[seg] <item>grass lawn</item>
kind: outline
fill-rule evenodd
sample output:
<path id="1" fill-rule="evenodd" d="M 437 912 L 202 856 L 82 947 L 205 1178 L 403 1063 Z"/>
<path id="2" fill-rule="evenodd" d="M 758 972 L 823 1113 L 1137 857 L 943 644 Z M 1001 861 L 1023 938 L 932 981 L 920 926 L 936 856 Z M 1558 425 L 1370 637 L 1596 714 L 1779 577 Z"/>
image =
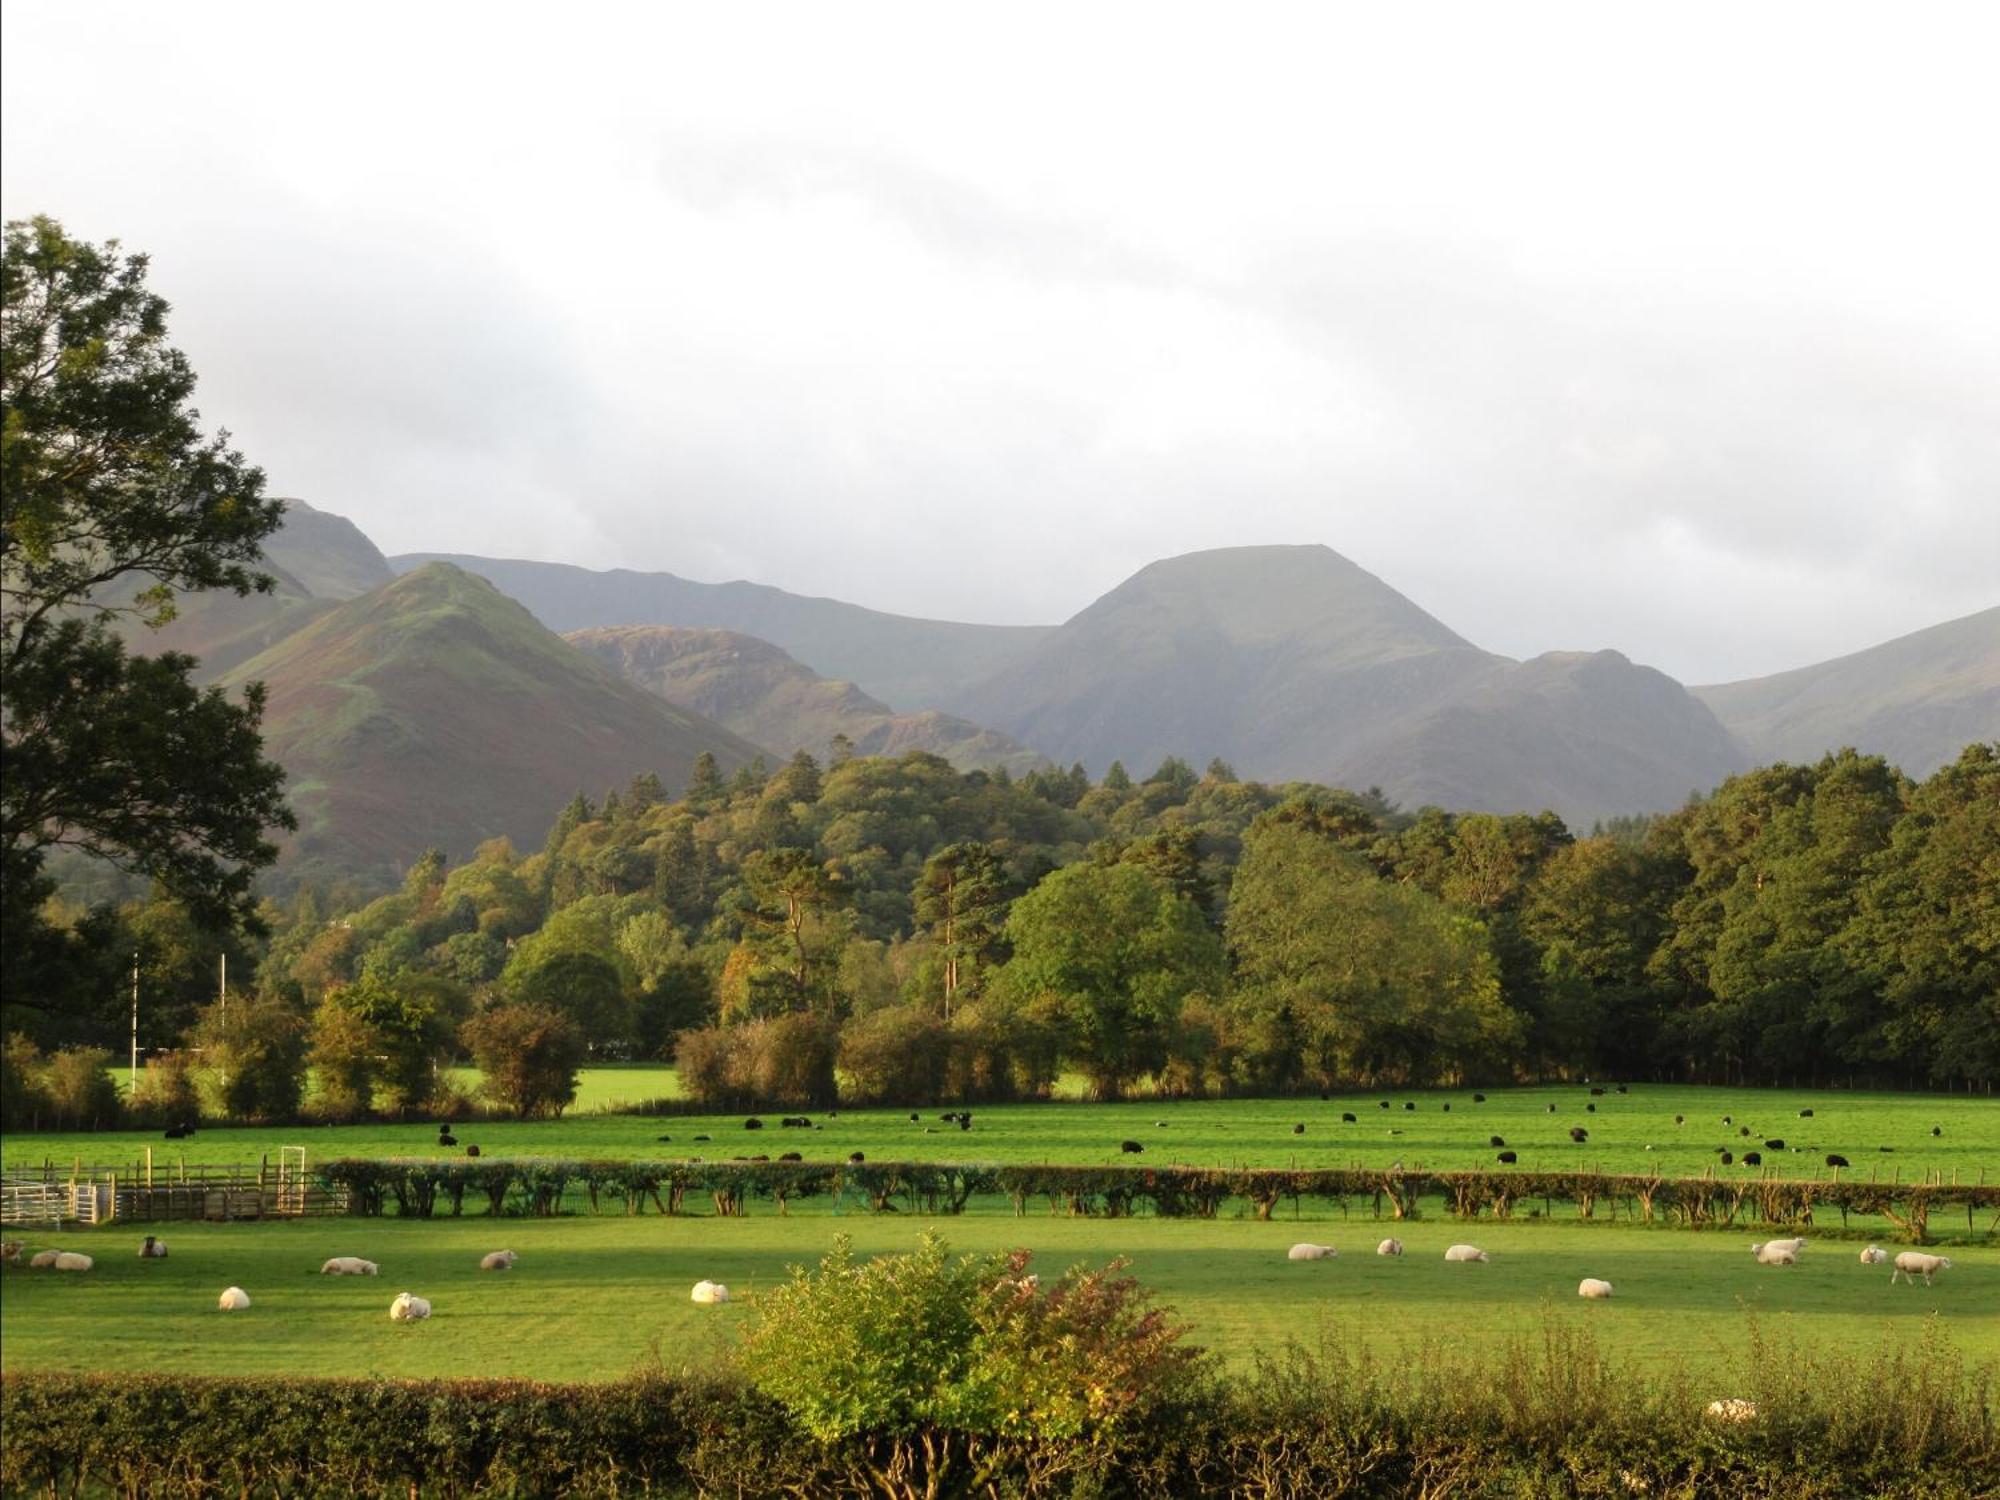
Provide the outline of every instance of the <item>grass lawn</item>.
<path id="1" fill-rule="evenodd" d="M 1634 1085 L 1630 1094 L 1594 1098 L 1581 1086 L 1490 1090 L 1483 1105 L 1468 1090 L 1281 1100 L 1153 1101 L 1113 1104 L 1070 1102 L 975 1107 L 968 1132 L 937 1120 L 938 1110 L 877 1109 L 813 1112 L 817 1131 L 744 1128 L 742 1115 L 653 1117 L 581 1112 L 552 1122 L 461 1121 L 457 1148 L 438 1148 L 434 1123 L 201 1130 L 192 1141 L 165 1142 L 157 1132 L 13 1135 L 0 1139 L 0 1163 L 9 1169 L 96 1164 L 130 1169 L 152 1147 L 156 1173 L 177 1164 L 254 1164 L 282 1146 L 305 1146 L 310 1162 L 339 1157 L 458 1155 L 475 1142 L 484 1154 L 622 1158 L 709 1157 L 801 1150 L 809 1160 L 843 1159 L 857 1149 L 873 1160 L 1311 1166 L 1495 1167 L 1494 1135 L 1516 1152 L 1523 1172 L 1584 1168 L 1666 1175 L 1757 1175 L 1740 1160 L 1745 1149 L 1761 1152 L 1764 1172 L 1790 1177 L 1827 1177 L 1826 1154 L 1845 1155 L 1849 1179 L 1942 1172 L 1945 1181 L 2000 1181 L 2000 1100 L 1948 1096 Z M 586 1097 L 606 1101 L 666 1096 L 674 1092 L 669 1069 L 637 1067 L 587 1072 Z M 1125 1138 L 1144 1145 L 1142 1157 L 1120 1153 Z M 1581 1146 L 1567 1137 L 1573 1125 L 1589 1132 Z M 1719 1147 L 1738 1156 L 1733 1166 L 1720 1166 Z"/>
<path id="2" fill-rule="evenodd" d="M 1723 1386 L 1749 1353 L 1752 1325 L 1808 1347 L 1861 1355 L 1886 1340 L 1919 1340 L 1930 1318 L 1974 1362 L 2000 1362 L 2000 1246 L 1953 1250 L 1954 1267 L 1931 1287 L 1890 1285 L 1887 1268 L 1861 1265 L 1850 1242 L 1811 1244 L 1796 1268 L 1757 1267 L 1746 1248 L 1759 1235 L 1534 1222 L 1462 1224 L 1438 1217 L 1399 1226 L 1361 1216 L 1302 1221 L 1021 1218 L 995 1208 L 949 1219 L 835 1215 L 821 1202 L 793 1216 L 410 1220 L 333 1219 L 229 1225 L 167 1224 L 168 1260 L 137 1260 L 137 1225 L 27 1236 L 29 1250 L 57 1244 L 96 1254 L 97 1268 L 80 1276 L 5 1267 L 0 1339 L 4 1368 L 602 1380 L 655 1360 L 672 1369 L 703 1363 L 731 1347 L 753 1297 L 847 1232 L 864 1255 L 906 1249 L 934 1221 L 956 1251 L 1032 1247 L 1043 1273 L 1124 1254 L 1136 1275 L 1191 1325 L 1194 1340 L 1239 1363 L 1290 1338 L 1364 1340 L 1391 1357 L 1422 1339 L 1493 1341 L 1555 1321 L 1588 1323 L 1627 1357 L 1663 1371 L 1682 1366 Z M 403 1289 L 432 1298 L 436 1315 L 423 1325 L 391 1325 L 387 1305 Z M 337 1253 L 378 1260 L 380 1278 L 318 1277 L 318 1264 Z M 702 1278 L 724 1280 L 739 1300 L 719 1310 L 693 1307 L 688 1288 Z M 1338 1260 L 1291 1264 L 1284 1250 L 1300 1238 L 1338 1246 Z M 1491 1251 L 1490 1265 L 1445 1265 L 1442 1249 L 1466 1239 Z M 1584 1275 L 1611 1279 L 1618 1291 L 1611 1302 L 1580 1302 L 1575 1285 Z M 480 1273 L 478 1257 L 503 1246 L 522 1256 L 513 1272 Z M 215 1297 L 232 1283 L 250 1292 L 251 1310 L 223 1315 Z M 1408 1247 L 1400 1261 L 1374 1256 L 1375 1242 L 1393 1231 Z"/>

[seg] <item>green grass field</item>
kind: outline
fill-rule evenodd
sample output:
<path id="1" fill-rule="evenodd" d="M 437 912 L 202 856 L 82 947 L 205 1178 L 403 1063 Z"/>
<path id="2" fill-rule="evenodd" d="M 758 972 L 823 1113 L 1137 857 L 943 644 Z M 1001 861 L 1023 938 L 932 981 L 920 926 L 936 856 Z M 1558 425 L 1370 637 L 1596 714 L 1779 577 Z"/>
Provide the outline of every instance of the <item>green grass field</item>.
<path id="1" fill-rule="evenodd" d="M 810 1160 L 839 1160 L 859 1149 L 871 1159 L 1091 1164 L 1153 1162 L 1230 1166 L 1389 1166 L 1439 1169 L 1496 1167 L 1495 1134 L 1517 1153 L 1522 1172 L 1584 1168 L 1678 1176 L 1713 1170 L 1732 1176 L 1828 1177 L 1827 1153 L 1848 1158 L 1847 1178 L 1912 1179 L 1930 1170 L 1965 1182 L 2000 1181 L 2000 1100 L 1924 1095 L 1644 1086 L 1594 1099 L 1583 1086 L 1490 1090 L 1487 1103 L 1475 1104 L 1470 1090 L 1312 1099 L 1040 1104 L 976 1107 L 968 1132 L 937 1120 L 940 1110 L 872 1109 L 811 1114 L 821 1129 L 806 1131 L 744 1128 L 744 1115 L 646 1117 L 585 1112 L 550 1122 L 465 1122 L 458 1127 L 459 1148 L 439 1148 L 434 1123 L 201 1130 L 192 1141 L 165 1142 L 157 1132 L 9 1136 L 0 1141 L 0 1163 L 10 1170 L 85 1163 L 130 1168 L 151 1148 L 157 1173 L 178 1164 L 253 1164 L 284 1146 L 304 1146 L 310 1162 L 341 1157 L 456 1155 L 475 1142 L 485 1155 L 535 1155 L 619 1159 L 729 1156 L 799 1150 Z M 611 1069 L 586 1074 L 587 1097 L 603 1100 L 662 1097 L 674 1092 L 666 1069 Z M 1762 1169 L 1740 1164 L 1746 1148 L 1763 1154 Z M 1120 1153 L 1125 1138 L 1144 1145 L 1142 1157 Z M 1736 1153 L 1739 1163 L 1722 1168 L 1717 1147 Z M 1590 1134 L 1582 1146 L 1567 1138 L 1572 1125 Z M 1766 1139 L 1784 1139 L 1782 1151 L 1765 1148 Z"/>
<path id="2" fill-rule="evenodd" d="M 100 1256 L 83 1277 L 7 1268 L 0 1334 L 5 1367 L 611 1379 L 654 1357 L 674 1367 L 728 1348 L 745 1309 L 697 1310 L 686 1299 L 693 1281 L 713 1277 L 750 1296 L 848 1232 L 863 1254 L 907 1248 L 927 1221 L 918 1215 L 869 1216 L 851 1197 L 803 1201 L 789 1218 L 754 1200 L 747 1218 L 576 1215 L 555 1219 L 334 1219 L 231 1225 L 173 1223 L 25 1234 L 29 1249 L 74 1244 Z M 8 1136 L 0 1146 L 7 1168 L 136 1163 L 151 1145 L 158 1175 L 188 1164 L 249 1164 L 298 1144 L 316 1161 L 348 1156 L 457 1154 L 476 1141 L 487 1156 L 720 1157 L 801 1149 L 807 1157 L 1131 1164 L 1492 1167 L 1491 1135 L 1503 1136 L 1524 1171 L 1584 1167 L 1674 1175 L 1759 1170 L 1717 1166 L 1715 1147 L 1763 1149 L 1767 1172 L 1826 1177 L 1825 1153 L 1846 1154 L 1858 1175 L 2000 1180 L 2000 1102 L 1926 1096 L 1646 1087 L 1594 1099 L 1581 1087 L 1438 1093 L 1318 1099 L 976 1107 L 970 1131 L 887 1108 L 814 1115 L 821 1129 L 745 1131 L 742 1116 L 648 1118 L 588 1113 L 553 1122 L 460 1124 L 458 1151 L 439 1153 L 434 1124 L 203 1131 L 184 1144 L 149 1134 Z M 1292 1337 L 1362 1339 L 1389 1351 L 1422 1338 L 1496 1339 L 1553 1317 L 1610 1329 L 1633 1358 L 1723 1373 L 1746 1348 L 1752 1317 L 1811 1346 L 1855 1348 L 1916 1337 L 1931 1314 L 1969 1357 L 2000 1362 L 2000 1246 L 1985 1212 L 1969 1230 L 1954 1212 L 1933 1221 L 1956 1264 L 1933 1288 L 1890 1287 L 1885 1269 L 1863 1266 L 1829 1210 L 1799 1268 L 1758 1268 L 1746 1249 L 1764 1230 L 1691 1231 L 1578 1221 L 1564 1204 L 1548 1219 L 1461 1223 L 1434 1206 L 1402 1226 L 1320 1201 L 1281 1207 L 1275 1221 L 1020 1217 L 991 1197 L 940 1225 L 958 1250 L 1032 1247 L 1048 1269 L 1120 1256 L 1192 1325 L 1196 1340 L 1237 1361 Z M 607 1101 L 669 1094 L 666 1070 L 618 1069 L 592 1075 L 591 1096 Z M 422 1327 L 391 1326 L 386 1306 L 404 1288 L 433 1298 L 438 1316 Z M 318 1278 L 316 1266 L 333 1254 L 359 1254 L 383 1264 L 380 1280 Z M 1445 1266 L 1443 1246 L 1466 1239 L 1494 1252 L 1490 1266 Z M 1337 1245 L 1338 1261 L 1293 1265 L 1283 1254 L 1299 1238 Z M 214 1297 L 230 1283 L 246 1287 L 256 1305 L 240 1317 L 214 1312 Z M 524 1256 L 512 1274 L 479 1274 L 478 1256 L 503 1245 Z M 171 1259 L 141 1263 L 132 1252 L 148 1228 L 170 1239 Z M 1584 1275 L 1614 1281 L 1613 1302 L 1582 1304 L 1574 1291 Z M 1890 1226 L 1856 1218 L 1850 1229 L 1895 1247 Z M 1371 1253 L 1392 1232 L 1409 1247 L 1400 1263 Z M 1141 1157 L 1118 1150 L 1127 1137 L 1147 1146 Z M 1584 1146 L 1567 1139 L 1572 1124 L 1591 1132 Z"/>
<path id="3" fill-rule="evenodd" d="M 98 1255 L 97 1268 L 79 1276 L 6 1267 L 0 1338 L 5 1368 L 605 1380 L 655 1360 L 672 1369 L 704 1363 L 728 1350 L 755 1294 L 781 1280 L 788 1265 L 813 1261 L 844 1231 L 864 1255 L 911 1248 L 928 1219 L 834 1215 L 821 1208 L 787 1218 L 340 1219 L 237 1225 L 161 1225 L 171 1257 L 140 1262 L 135 1226 L 29 1236 L 30 1249 L 58 1243 Z M 935 1222 L 957 1251 L 1032 1247 L 1044 1272 L 1118 1256 L 1190 1324 L 1194 1340 L 1239 1363 L 1290 1338 L 1364 1340 L 1386 1355 L 1425 1339 L 1496 1341 L 1553 1320 L 1586 1322 L 1636 1362 L 1706 1371 L 1720 1384 L 1749 1347 L 1752 1322 L 1812 1347 L 1858 1350 L 1919 1338 L 1931 1317 L 1971 1360 L 2000 1361 L 2000 1247 L 1953 1251 L 1954 1267 L 1930 1287 L 1890 1286 L 1887 1268 L 1859 1265 L 1853 1243 L 1811 1244 L 1797 1268 L 1757 1267 L 1746 1249 L 1756 1235 L 1530 1223 L 1464 1225 L 1439 1217 L 1397 1226 L 1360 1216 L 1292 1222 L 1068 1219 L 990 1211 Z M 386 1308 L 402 1289 L 432 1298 L 436 1315 L 424 1325 L 391 1325 Z M 318 1277 L 318 1264 L 335 1253 L 378 1260 L 380 1278 Z M 693 1307 L 688 1288 L 702 1278 L 725 1280 L 738 1300 L 720 1310 Z M 1292 1264 L 1284 1251 L 1299 1238 L 1337 1245 L 1338 1260 Z M 1490 1250 L 1490 1265 L 1445 1265 L 1442 1249 L 1464 1239 Z M 1614 1281 L 1613 1301 L 1582 1303 L 1575 1284 L 1586 1275 Z M 478 1257 L 503 1246 L 522 1256 L 513 1272 L 480 1273 Z M 223 1315 L 215 1297 L 232 1283 L 250 1292 L 251 1310 Z M 1407 1245 L 1400 1261 L 1375 1256 L 1374 1244 L 1392 1231 Z"/>

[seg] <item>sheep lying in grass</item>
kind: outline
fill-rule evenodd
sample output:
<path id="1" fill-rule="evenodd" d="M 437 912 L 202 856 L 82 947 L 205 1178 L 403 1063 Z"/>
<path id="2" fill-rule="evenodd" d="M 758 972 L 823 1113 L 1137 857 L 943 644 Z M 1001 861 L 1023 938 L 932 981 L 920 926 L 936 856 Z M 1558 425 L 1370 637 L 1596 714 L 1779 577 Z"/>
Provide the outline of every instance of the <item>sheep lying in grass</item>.
<path id="1" fill-rule="evenodd" d="M 727 1303 L 730 1299 L 729 1290 L 725 1284 L 704 1280 L 695 1284 L 691 1293 L 691 1301 L 698 1305 L 717 1305 Z"/>
<path id="2" fill-rule="evenodd" d="M 1337 1251 L 1334 1247 L 1309 1243 L 1300 1243 L 1292 1246 L 1288 1252 L 1288 1261 L 1307 1261 L 1327 1259 L 1337 1257 Z"/>
<path id="3" fill-rule="evenodd" d="M 1898 1254 L 1895 1258 L 1891 1281 L 1893 1286 L 1899 1275 L 1914 1285 L 1916 1277 L 1921 1275 L 1926 1285 L 1930 1286 L 1934 1275 L 1951 1268 L 1953 1262 L 1947 1257 L 1914 1251 L 1906 1251 Z"/>
<path id="4" fill-rule="evenodd" d="M 1381 1241 L 1376 1248 L 1376 1254 L 1380 1256 L 1401 1257 L 1404 1248 L 1400 1239 L 1391 1237 Z"/>
<path id="5" fill-rule="evenodd" d="M 1578 1294 L 1581 1298 L 1597 1300 L 1612 1298 L 1614 1286 L 1608 1281 L 1592 1278 L 1585 1278 L 1579 1283 Z"/>
<path id="6" fill-rule="evenodd" d="M 518 1258 L 515 1252 L 508 1250 L 498 1250 L 485 1255 L 480 1261 L 480 1268 L 485 1271 L 505 1270 L 510 1269 Z"/>
<path id="7" fill-rule="evenodd" d="M 363 1275 L 374 1276 L 380 1272 L 377 1263 L 358 1257 L 342 1256 L 328 1259 L 319 1270 L 321 1275 Z"/>
<path id="8" fill-rule="evenodd" d="M 1859 1263 L 1870 1265 L 1878 1265 L 1887 1262 L 1889 1258 L 1888 1253 L 1879 1246 L 1870 1245 L 1859 1253 Z"/>
<path id="9" fill-rule="evenodd" d="M 1744 1423 L 1754 1420 L 1758 1415 L 1758 1408 L 1754 1402 L 1739 1398 L 1724 1398 L 1710 1403 L 1706 1409 L 1706 1415 L 1717 1420 L 1732 1423 Z"/>
<path id="10" fill-rule="evenodd" d="M 223 1312 L 245 1310 L 251 1305 L 251 1300 L 246 1292 L 240 1287 L 232 1286 L 223 1291 L 218 1300 L 218 1308 Z"/>
<path id="11" fill-rule="evenodd" d="M 138 1253 L 138 1258 L 166 1258 L 168 1254 L 166 1243 L 152 1235 L 146 1235 Z"/>
<path id="12" fill-rule="evenodd" d="M 403 1291 L 391 1304 L 389 1316 L 392 1321 L 416 1321 L 428 1319 L 432 1310 L 430 1301 Z"/>
<path id="13" fill-rule="evenodd" d="M 50 1249 L 38 1252 L 31 1257 L 28 1264 L 33 1269 L 53 1269 L 57 1259 L 62 1252 Z"/>
<path id="14" fill-rule="evenodd" d="M 87 1272 L 93 1268 L 94 1261 L 91 1256 L 74 1252 L 63 1251 L 57 1253 L 53 1262 L 53 1268 L 59 1271 L 78 1272 Z"/>
<path id="15" fill-rule="evenodd" d="M 1475 1262 L 1484 1263 L 1490 1261 L 1490 1255 L 1483 1250 L 1469 1244 L 1456 1244 L 1446 1250 L 1444 1258 L 1447 1262 L 1458 1263 Z"/>
<path id="16" fill-rule="evenodd" d="M 1799 1252 L 1788 1242 L 1773 1242 L 1752 1245 L 1752 1252 L 1758 1264 L 1773 1266 L 1796 1266 Z"/>

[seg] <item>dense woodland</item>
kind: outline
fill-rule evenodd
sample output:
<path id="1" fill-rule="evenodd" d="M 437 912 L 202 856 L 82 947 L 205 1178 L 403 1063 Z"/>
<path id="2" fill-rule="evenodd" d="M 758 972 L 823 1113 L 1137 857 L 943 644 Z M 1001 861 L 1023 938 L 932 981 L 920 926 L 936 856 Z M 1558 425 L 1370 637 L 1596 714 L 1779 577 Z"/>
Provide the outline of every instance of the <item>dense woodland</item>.
<path id="1" fill-rule="evenodd" d="M 387 896 L 309 889 L 263 910 L 265 935 L 219 939 L 172 899 L 52 909 L 71 938 L 38 973 L 11 982 L 9 1070 L 52 1079 L 61 1070 L 32 1049 L 125 1048 L 132 955 L 138 954 L 147 1048 L 196 1047 L 230 1088 L 208 1108 L 251 1117 L 297 1111 L 303 1063 L 318 1081 L 307 1107 L 336 1117 L 433 1105 L 438 1063 L 468 1055 L 497 1077 L 499 1098 L 529 1112 L 561 1107 L 564 1077 L 586 1058 L 675 1058 L 696 1097 L 726 1103 L 1033 1097 L 1071 1069 L 1099 1095 L 1265 1091 L 1580 1076 L 1988 1087 L 2000 1071 L 2000 750 L 1977 744 L 1922 784 L 1854 752 L 1740 775 L 1676 813 L 1576 836 L 1555 818 L 1416 811 L 1320 786 L 1267 786 L 1170 760 L 1148 775 L 961 773 L 929 754 L 751 767 L 726 780 L 706 760 L 677 796 L 650 776 L 568 805 L 537 852 L 491 842 L 457 865 L 433 851 Z M 183 1051 L 150 1069 L 171 1113 L 190 1086 Z M 225 946 L 237 987 L 225 1015 L 215 985 Z"/>

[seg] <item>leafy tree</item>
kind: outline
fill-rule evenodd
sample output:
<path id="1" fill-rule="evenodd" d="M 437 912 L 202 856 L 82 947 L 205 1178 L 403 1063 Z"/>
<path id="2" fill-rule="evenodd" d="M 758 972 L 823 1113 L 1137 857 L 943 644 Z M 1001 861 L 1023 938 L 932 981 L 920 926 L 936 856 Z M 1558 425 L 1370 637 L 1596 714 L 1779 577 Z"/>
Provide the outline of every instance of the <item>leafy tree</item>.
<path id="1" fill-rule="evenodd" d="M 746 939 L 758 938 L 760 953 L 785 978 L 790 1008 L 807 1009 L 823 995 L 830 1011 L 832 996 L 826 973 L 839 950 L 824 922 L 814 922 L 837 910 L 844 899 L 843 883 L 838 873 L 816 859 L 810 849 L 780 848 L 756 851 L 743 862 L 744 900 L 741 911 Z"/>
<path id="2" fill-rule="evenodd" d="M 1002 973 L 1009 996 L 1017 1003 L 1046 999 L 1063 1029 L 1065 1055 L 1089 1077 L 1095 1097 L 1116 1098 L 1131 1081 L 1162 1066 L 1170 1030 L 1184 996 L 1218 986 L 1222 976 L 1222 946 L 1194 904 L 1134 866 L 1081 864 L 1055 872 L 1015 903 L 1004 930 L 1014 952 Z"/>
<path id="3" fill-rule="evenodd" d="M 575 1099 L 580 1069 L 588 1053 L 581 1031 L 568 1016 L 552 1008 L 533 1004 L 506 1004 L 489 1009 L 464 1024 L 460 1036 L 482 1074 L 481 1092 L 524 1119 L 557 1116 Z"/>
<path id="4" fill-rule="evenodd" d="M 52 1114 L 54 1128 L 61 1130 L 94 1130 L 119 1128 L 124 1122 L 124 1109 L 119 1092 L 108 1071 L 111 1055 L 105 1048 L 65 1048 L 47 1060 L 36 1083 Z"/>
<path id="5" fill-rule="evenodd" d="M 510 966 L 506 992 L 514 1002 L 553 1010 L 568 1017 L 593 1051 L 619 1052 L 631 1039 L 633 1022 L 632 1007 L 617 966 L 596 952 L 561 947 L 517 969 Z"/>
<path id="6" fill-rule="evenodd" d="M 1237 1003 L 1248 1030 L 1264 1037 L 1262 1075 L 1272 1083 L 1296 1082 L 1297 1067 L 1322 1088 L 1358 1081 L 1445 1082 L 1475 1071 L 1502 1072 L 1519 1038 L 1520 1019 L 1502 1004 L 1496 971 L 1481 927 L 1418 889 L 1379 881 L 1364 862 L 1304 820 L 1273 816 L 1254 827 L 1232 889 L 1226 928 L 1238 975 Z"/>
<path id="7" fill-rule="evenodd" d="M 219 1113 L 228 1119 L 289 1120 L 298 1114 L 304 1089 L 307 1036 L 302 1019 L 288 1007 L 263 998 L 238 997 L 225 1006 L 218 1001 L 204 1009 L 189 1036 L 205 1063 Z M 364 1093 L 360 1108 L 367 1107 Z"/>
<path id="8" fill-rule="evenodd" d="M 1673 894 L 1659 860 L 1635 845 L 1600 835 L 1557 848 L 1537 873 L 1520 914 L 1521 931 L 1540 969 L 1529 1051 L 1543 1069 L 1574 1073 L 1640 1074 L 1649 1071 L 1656 1053 L 1663 999 L 1646 969 L 1665 927 L 1665 909 Z"/>
<path id="9" fill-rule="evenodd" d="M 362 1015 L 340 1003 L 337 990 L 321 1001 L 311 1020 L 309 1061 L 317 1082 L 319 1108 L 335 1119 L 352 1119 L 367 1113 L 371 1106 L 378 1068 L 377 1057 L 381 1043 L 373 1026 Z"/>
<path id="10" fill-rule="evenodd" d="M 654 896 L 681 927 L 692 932 L 706 925 L 715 910 L 711 853 L 696 841 L 694 822 L 683 816 L 672 821 L 655 858 Z"/>
<path id="11" fill-rule="evenodd" d="M 699 807 L 725 800 L 727 793 L 716 757 L 711 751 L 703 750 L 696 757 L 685 796 L 690 804 Z"/>
<path id="12" fill-rule="evenodd" d="M 1883 1002 L 1875 1023 L 1848 1051 L 1854 1061 L 1893 1065 L 1936 1082 L 1990 1083 L 2000 1076 L 2000 744 L 1975 743 L 1914 791 L 1887 847 L 1875 858 L 1856 913 L 1839 942 L 1854 967 L 1869 975 Z"/>
<path id="13" fill-rule="evenodd" d="M 844 1101 L 856 1104 L 929 1103 L 940 1098 L 946 1081 L 951 1045 L 950 1030 L 926 1004 L 882 1008 L 851 1020 L 841 1030 L 837 1063 L 845 1081 L 840 1094 Z"/>
<path id="14" fill-rule="evenodd" d="M 170 1049 L 153 1054 L 140 1074 L 128 1103 L 129 1112 L 135 1124 L 151 1128 L 160 1128 L 199 1121 L 203 1112 L 191 1056 L 184 1050 Z"/>
<path id="15" fill-rule="evenodd" d="M 1009 887 L 1002 858 L 990 844 L 974 842 L 948 845 L 925 862 L 914 893 L 914 917 L 930 937 L 940 959 L 944 1018 L 948 1021 L 962 987 L 977 992 L 978 972 L 995 957 L 1009 906 Z"/>
<path id="16" fill-rule="evenodd" d="M 387 1108 L 400 1112 L 421 1105 L 434 1092 L 437 1070 L 456 1038 L 464 999 L 448 982 L 429 976 L 410 976 L 394 981 L 365 977 L 331 994 L 321 1009 L 358 1023 L 358 1030 L 340 1023 L 330 1035 L 350 1048 L 366 1048 L 369 1067 L 361 1068 L 354 1051 L 324 1057 L 316 1027 L 314 1063 L 318 1069 L 333 1066 L 348 1069 L 350 1090 L 366 1108 L 369 1095 L 360 1091 L 364 1080 L 372 1092 L 387 1090 Z"/>
<path id="17" fill-rule="evenodd" d="M 0 787 L 0 892 L 9 992 L 29 977 L 48 940 L 38 912 L 51 887 L 42 867 L 50 849 L 68 848 L 162 880 L 209 921 L 249 917 L 251 875 L 276 856 L 264 829 L 295 826 L 281 799 L 282 772 L 260 755 L 261 690 L 249 690 L 240 704 L 190 683 L 193 660 L 177 654 L 131 659 L 107 622 L 122 613 L 156 626 L 173 618 L 175 594 L 192 589 L 268 590 L 258 544 L 280 524 L 282 503 L 263 497 L 263 476 L 229 448 L 227 433 L 204 439 L 189 400 L 196 380 L 184 356 L 165 342 L 167 303 L 145 287 L 146 258 L 71 239 L 53 219 L 7 223 L 0 266 L 5 312 L 0 344 L 0 735 L 8 771 Z"/>
<path id="18" fill-rule="evenodd" d="M 40 1086 L 44 1060 L 41 1051 L 26 1034 L 15 1032 L 7 1035 L 4 1046 L 0 1046 L 0 1128 L 9 1131 L 39 1131 L 47 1121 L 53 1123 L 53 1114 L 47 1097 Z"/>

